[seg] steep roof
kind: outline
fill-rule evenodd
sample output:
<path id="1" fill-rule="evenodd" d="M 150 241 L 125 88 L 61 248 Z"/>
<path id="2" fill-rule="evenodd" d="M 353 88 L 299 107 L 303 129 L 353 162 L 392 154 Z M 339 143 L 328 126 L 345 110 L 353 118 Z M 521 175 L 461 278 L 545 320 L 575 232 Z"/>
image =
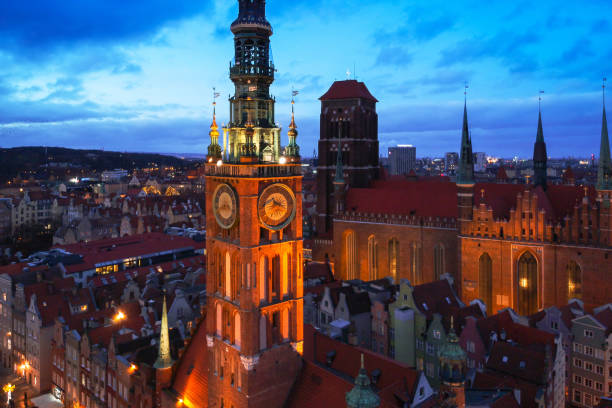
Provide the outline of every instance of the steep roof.
<path id="1" fill-rule="evenodd" d="M 544 384 L 546 381 L 546 374 L 545 353 L 529 350 L 523 347 L 518 346 L 505 342 L 501 341 L 494 344 L 491 349 L 486 365 L 487 369 L 491 369 L 537 384 Z"/>
<path id="2" fill-rule="evenodd" d="M 354 99 L 356 98 L 369 100 L 375 102 L 379 102 L 370 92 L 364 83 L 354 80 L 347 80 L 343 81 L 335 81 L 327 92 L 318 99 L 323 100 L 350 99 Z"/>
<path id="3" fill-rule="evenodd" d="M 294 387 L 288 406 L 295 407 L 346 406 L 344 398 L 345 393 L 353 387 L 353 380 L 360 370 L 360 357 L 363 353 L 365 365 L 370 373 L 378 369 L 380 374 L 375 385 L 375 389 L 381 398 L 381 407 L 399 407 L 403 406 L 402 400 L 413 400 L 419 380 L 419 375 L 416 370 L 377 353 L 337 341 L 317 331 L 310 325 L 304 325 L 304 361 L 310 363 L 310 367 L 306 366 Z M 317 388 L 326 393 L 324 398 L 310 395 Z M 315 387 L 320 379 L 304 376 L 313 373 L 321 378 L 321 387 Z M 335 352 L 332 364 L 327 363 L 329 352 Z M 329 380 L 323 388 L 322 380 Z M 333 403 L 337 397 L 339 403 Z M 314 405 L 320 400 L 322 404 Z"/>
<path id="4" fill-rule="evenodd" d="M 176 395 L 184 400 L 186 406 L 206 406 L 208 399 L 208 356 L 206 340 L 206 324 L 205 319 L 203 319 L 192 337 L 183 354 L 176 370 L 171 388 Z"/>

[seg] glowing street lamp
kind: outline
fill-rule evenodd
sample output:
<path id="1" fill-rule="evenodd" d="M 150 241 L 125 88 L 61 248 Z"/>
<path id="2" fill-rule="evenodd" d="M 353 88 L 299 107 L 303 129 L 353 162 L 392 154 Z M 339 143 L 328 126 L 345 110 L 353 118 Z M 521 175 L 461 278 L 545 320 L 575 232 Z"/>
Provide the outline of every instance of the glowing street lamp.
<path id="1" fill-rule="evenodd" d="M 123 320 L 127 317 L 126 316 L 122 311 L 118 311 L 114 317 L 113 316 L 113 321 L 118 322 Z"/>
<path id="2" fill-rule="evenodd" d="M 3 387 L 3 391 L 7 393 L 7 404 L 11 402 L 10 401 L 12 397 L 12 393 L 15 389 L 15 385 L 8 383 Z"/>
<path id="3" fill-rule="evenodd" d="M 25 362 L 19 366 L 22 372 L 22 376 L 25 377 L 25 372 L 28 368 L 29 370 L 29 364 L 27 361 Z"/>

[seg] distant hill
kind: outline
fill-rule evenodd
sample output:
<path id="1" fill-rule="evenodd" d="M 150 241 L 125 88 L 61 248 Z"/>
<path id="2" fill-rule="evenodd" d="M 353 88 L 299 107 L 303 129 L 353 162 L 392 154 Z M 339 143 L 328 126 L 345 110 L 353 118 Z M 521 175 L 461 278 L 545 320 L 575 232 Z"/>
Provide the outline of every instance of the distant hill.
<path id="1" fill-rule="evenodd" d="M 4 182 L 22 174 L 26 179 L 28 175 L 43 175 L 51 169 L 58 168 L 70 168 L 92 170 L 99 172 L 112 169 L 122 169 L 129 170 L 154 166 L 172 166 L 179 169 L 193 168 L 195 163 L 191 160 L 187 160 L 173 156 L 150 153 L 138 153 L 116 152 L 96 150 L 82 150 L 54 147 L 20 147 L 7 149 L 0 148 L 0 181 Z"/>

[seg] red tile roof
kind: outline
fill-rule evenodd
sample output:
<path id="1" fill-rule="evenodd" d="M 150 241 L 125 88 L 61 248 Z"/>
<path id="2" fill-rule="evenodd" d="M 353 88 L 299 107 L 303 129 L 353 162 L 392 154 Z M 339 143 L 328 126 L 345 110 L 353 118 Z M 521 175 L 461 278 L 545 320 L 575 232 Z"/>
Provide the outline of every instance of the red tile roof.
<path id="1" fill-rule="evenodd" d="M 436 178 L 435 179 L 411 181 L 404 178 L 391 178 L 387 180 L 378 180 L 374 182 L 371 188 L 349 188 L 346 199 L 346 212 L 352 212 L 382 214 L 409 215 L 424 217 L 441 217 L 456 218 L 458 214 L 457 197 L 457 189 L 456 184 Z"/>
<path id="2" fill-rule="evenodd" d="M 338 81 L 334 82 L 328 91 L 318 99 L 322 100 L 351 99 L 359 98 L 362 99 L 366 99 L 375 102 L 379 102 L 370 92 L 364 83 L 354 80 L 346 80 L 344 81 Z"/>
<path id="3" fill-rule="evenodd" d="M 473 382 L 472 387 L 482 389 L 502 389 L 506 388 L 511 389 L 520 389 L 520 406 L 526 408 L 537 408 L 538 406 L 535 401 L 536 396 L 538 393 L 538 386 L 534 384 L 517 379 L 511 376 L 500 373 L 496 373 L 491 371 L 485 372 L 476 372 Z"/>
<path id="4" fill-rule="evenodd" d="M 487 368 L 536 384 L 544 384 L 546 381 L 546 370 L 545 353 L 529 350 L 524 347 L 517 346 L 503 341 L 499 341 L 492 346 L 486 365 Z"/>
<path id="5" fill-rule="evenodd" d="M 380 376 L 376 385 L 381 398 L 381 407 L 399 407 L 404 405 L 398 402 L 397 395 L 412 400 L 419 378 L 416 370 L 384 356 L 366 349 L 346 344 L 333 339 L 317 331 L 310 325 L 304 325 L 304 359 L 311 362 L 329 372 L 352 382 L 360 368 L 360 357 L 363 353 L 366 370 L 370 372 L 376 369 L 380 370 Z M 343 397 L 347 389 L 344 382 L 334 382 L 336 388 L 335 393 Z M 335 356 L 331 365 L 327 365 L 328 352 L 335 352 Z M 300 376 L 297 387 L 300 381 L 313 381 Z M 314 405 L 294 405 L 302 407 L 314 407 Z M 335 405 L 325 404 L 322 406 L 337 406 Z"/>
<path id="6" fill-rule="evenodd" d="M 294 387 L 291 392 L 288 400 L 286 406 L 290 408 L 310 408 L 333 407 L 342 407 L 346 406 L 345 394 L 355 386 L 347 379 L 334 374 L 310 361 L 305 360 L 299 377 Z"/>
<path id="7" fill-rule="evenodd" d="M 178 396 L 184 400 L 186 406 L 201 407 L 207 406 L 208 402 L 208 356 L 206 340 L 206 323 L 204 318 L 199 325 L 184 353 L 178 365 L 171 388 Z"/>
<path id="8" fill-rule="evenodd" d="M 80 255 L 84 258 L 82 263 L 66 266 L 67 273 L 72 273 L 94 269 L 96 264 L 114 261 L 118 261 L 129 258 L 154 254 L 167 251 L 175 251 L 186 248 L 197 248 L 202 246 L 201 243 L 197 243 L 189 238 L 177 236 L 172 236 L 161 233 L 147 233 L 149 234 L 136 235 L 120 238 L 106 239 L 88 242 L 82 242 L 76 244 L 57 246 L 71 253 Z"/>

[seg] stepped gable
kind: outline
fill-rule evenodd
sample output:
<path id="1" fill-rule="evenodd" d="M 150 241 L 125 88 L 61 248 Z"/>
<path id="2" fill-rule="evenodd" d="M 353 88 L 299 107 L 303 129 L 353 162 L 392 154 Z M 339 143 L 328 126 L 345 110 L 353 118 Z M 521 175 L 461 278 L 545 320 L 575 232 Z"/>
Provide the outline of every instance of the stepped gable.
<path id="1" fill-rule="evenodd" d="M 494 219 L 510 219 L 510 210 L 516 208 L 518 194 L 526 191 L 530 191 L 538 197 L 538 210 L 546 210 L 548 221 L 561 222 L 565 216 L 573 214 L 575 206 L 580 203 L 585 195 L 585 191 L 583 186 L 562 185 L 549 185 L 546 191 L 540 186 L 537 187 L 517 184 L 477 183 L 474 188 L 474 205 L 478 206 L 482 203 L 492 208 Z M 596 190 L 592 185 L 587 188 L 587 195 L 591 203 L 595 202 L 596 194 Z"/>
<path id="2" fill-rule="evenodd" d="M 446 181 L 442 178 L 436 178 L 413 181 L 402 178 L 392 177 L 386 180 L 375 180 L 370 188 L 349 188 L 346 198 L 346 212 L 404 215 L 422 217 L 443 217 L 454 218 L 458 217 L 457 196 L 457 184 Z"/>
<path id="3" fill-rule="evenodd" d="M 321 101 L 328 100 L 355 99 L 366 99 L 375 102 L 379 102 L 370 92 L 365 84 L 365 83 L 355 80 L 347 80 L 343 81 L 335 81 L 327 92 L 319 98 Z"/>

